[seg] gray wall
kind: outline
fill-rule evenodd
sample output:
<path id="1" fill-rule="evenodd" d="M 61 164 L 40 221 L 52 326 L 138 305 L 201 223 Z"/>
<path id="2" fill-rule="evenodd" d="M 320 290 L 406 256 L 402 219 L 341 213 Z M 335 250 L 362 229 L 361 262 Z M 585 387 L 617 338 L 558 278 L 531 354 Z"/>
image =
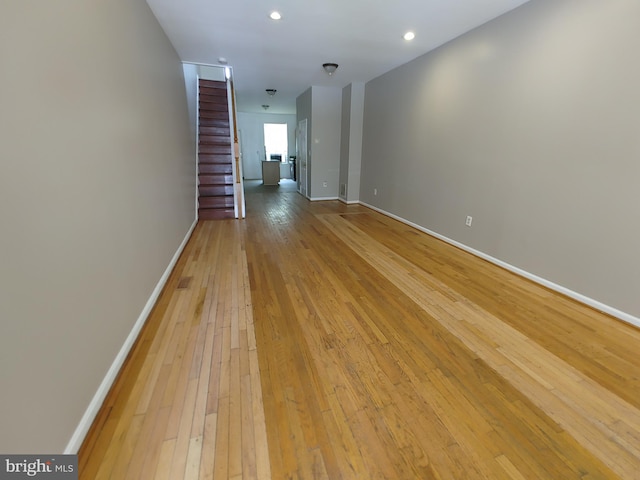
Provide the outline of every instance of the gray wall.
<path id="1" fill-rule="evenodd" d="M 295 114 L 278 114 L 238 112 L 237 119 L 240 133 L 243 173 L 245 179 L 262 179 L 262 160 L 264 160 L 264 149 L 265 145 L 264 136 L 264 123 L 287 124 L 288 140 L 288 149 L 289 155 L 296 155 L 296 149 L 295 140 L 296 118 Z M 289 165 L 281 165 L 282 178 L 289 177 Z"/>
<path id="2" fill-rule="evenodd" d="M 192 140 L 195 144 L 197 141 L 198 107 L 198 65 L 187 63 L 183 63 L 183 72 L 185 88 L 186 99 L 189 118 L 189 122 L 191 129 Z"/>
<path id="3" fill-rule="evenodd" d="M 306 148 L 308 160 L 311 156 L 312 141 L 311 132 L 313 127 L 312 110 L 312 88 L 309 88 L 299 96 L 296 98 L 296 120 L 297 122 L 296 129 L 302 120 L 307 119 L 307 145 L 303 147 Z M 300 182 L 300 155 L 298 152 L 298 162 L 297 166 L 298 170 L 297 181 L 299 190 Z M 309 175 L 310 177 L 310 168 L 307 169 L 307 184 L 310 185 Z M 297 149 L 302 149 L 303 145 L 297 145 Z M 306 196 L 309 197 L 309 189 L 307 189 Z M 310 161 L 308 161 L 308 165 L 310 166 Z"/>
<path id="4" fill-rule="evenodd" d="M 0 9 L 0 218 L 2 223 L 0 254 L 0 453 L 62 453 L 154 290 L 195 219 L 195 152 L 190 133 L 181 63 L 144 0 L 64 0 L 53 2 L 25 0 L 2 2 Z"/>
<path id="5" fill-rule="evenodd" d="M 571 0 L 533 0 L 523 6 L 366 85 L 361 200 L 491 256 L 632 316 L 640 317 L 640 223 L 638 219 L 640 164 L 640 61 L 640 3 L 631 1 Z M 473 215 L 473 226 L 465 227 L 465 216 Z"/>
<path id="6" fill-rule="evenodd" d="M 342 106 L 342 90 L 338 88 L 313 86 L 298 98 L 297 107 L 297 119 L 311 118 L 308 125 L 308 140 L 310 153 L 309 160 L 309 186 L 308 195 L 311 200 L 330 199 L 337 199 L 339 191 L 340 163 L 340 145 Z"/>
<path id="7" fill-rule="evenodd" d="M 342 98 L 342 107 L 340 147 L 340 159 L 339 198 L 349 203 L 356 203 L 359 199 L 361 166 L 362 160 L 362 140 L 365 85 L 360 82 L 354 82 L 343 89 Z"/>
<path id="8" fill-rule="evenodd" d="M 313 128 L 309 130 L 312 154 L 311 158 L 310 199 L 338 198 L 339 188 L 341 118 L 342 90 L 334 87 L 321 87 L 313 86 L 312 91 L 312 106 Z"/>

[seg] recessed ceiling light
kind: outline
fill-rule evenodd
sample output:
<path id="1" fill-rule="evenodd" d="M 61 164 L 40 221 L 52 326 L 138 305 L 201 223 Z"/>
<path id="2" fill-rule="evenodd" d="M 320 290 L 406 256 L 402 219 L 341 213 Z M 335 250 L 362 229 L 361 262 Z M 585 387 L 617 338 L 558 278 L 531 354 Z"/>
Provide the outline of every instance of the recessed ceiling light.
<path id="1" fill-rule="evenodd" d="M 409 31 L 405 33 L 403 37 L 405 40 L 410 41 L 414 39 L 415 37 L 415 36 L 414 32 L 410 31 Z"/>
<path id="2" fill-rule="evenodd" d="M 271 15 L 269 15 L 272 20 L 280 20 L 282 17 L 280 13 L 276 11 L 274 11 L 269 14 Z"/>

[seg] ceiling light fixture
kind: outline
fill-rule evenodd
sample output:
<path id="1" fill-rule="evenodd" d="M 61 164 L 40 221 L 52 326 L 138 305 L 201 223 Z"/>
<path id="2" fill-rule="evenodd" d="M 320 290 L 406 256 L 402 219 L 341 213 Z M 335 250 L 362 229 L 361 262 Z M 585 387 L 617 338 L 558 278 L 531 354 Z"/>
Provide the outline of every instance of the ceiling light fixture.
<path id="1" fill-rule="evenodd" d="M 415 33 L 411 31 L 409 31 L 405 33 L 403 37 L 406 41 L 410 41 L 414 39 L 415 37 Z"/>
<path id="2" fill-rule="evenodd" d="M 272 97 L 276 94 L 277 90 L 275 89 L 267 89 L 265 90 L 268 95 Z"/>
<path id="3" fill-rule="evenodd" d="M 269 105 L 263 104 L 262 107 L 265 111 L 271 106 Z"/>
<path id="4" fill-rule="evenodd" d="M 282 17 L 280 13 L 276 11 L 274 11 L 270 13 L 269 17 L 273 20 L 280 20 Z"/>
<path id="5" fill-rule="evenodd" d="M 324 63 L 322 66 L 326 73 L 330 76 L 334 75 L 333 74 L 337 69 L 339 65 L 336 63 Z"/>
<path id="6" fill-rule="evenodd" d="M 224 57 L 219 57 L 218 59 L 218 63 L 222 65 L 226 65 L 228 62 L 228 60 Z"/>

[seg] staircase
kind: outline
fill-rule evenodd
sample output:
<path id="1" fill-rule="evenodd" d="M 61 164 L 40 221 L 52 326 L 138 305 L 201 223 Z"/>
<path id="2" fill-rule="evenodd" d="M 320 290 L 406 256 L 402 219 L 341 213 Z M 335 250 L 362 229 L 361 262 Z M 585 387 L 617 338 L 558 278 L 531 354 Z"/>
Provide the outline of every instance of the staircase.
<path id="1" fill-rule="evenodd" d="M 199 126 L 198 149 L 198 215 L 200 220 L 210 220 L 236 217 L 234 208 L 233 149 L 230 130 L 229 107 L 226 82 L 200 79 L 199 84 Z"/>

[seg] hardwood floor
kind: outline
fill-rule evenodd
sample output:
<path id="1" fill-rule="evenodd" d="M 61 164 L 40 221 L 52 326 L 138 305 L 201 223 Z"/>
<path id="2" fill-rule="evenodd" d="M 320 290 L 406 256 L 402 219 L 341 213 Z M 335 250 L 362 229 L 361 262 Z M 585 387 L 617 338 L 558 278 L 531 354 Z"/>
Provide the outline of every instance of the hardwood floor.
<path id="1" fill-rule="evenodd" d="M 200 222 L 80 453 L 80 478 L 85 479 L 455 479 L 640 479 L 640 331 L 505 271 L 367 208 L 335 202 L 309 202 L 288 188 L 254 186 L 247 189 L 247 219 Z"/>

